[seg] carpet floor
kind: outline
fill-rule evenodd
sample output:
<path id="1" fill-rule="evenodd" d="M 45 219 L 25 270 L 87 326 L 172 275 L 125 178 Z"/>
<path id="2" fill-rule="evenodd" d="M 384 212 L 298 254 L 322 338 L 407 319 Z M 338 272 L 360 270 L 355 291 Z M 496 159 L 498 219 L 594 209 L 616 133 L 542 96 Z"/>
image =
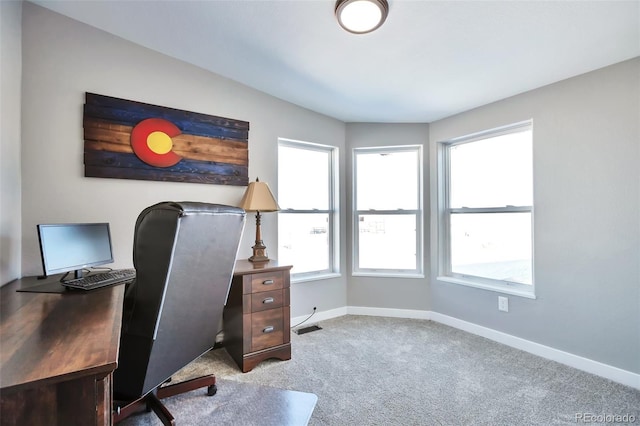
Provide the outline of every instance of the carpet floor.
<path id="1" fill-rule="evenodd" d="M 364 316 L 345 316 L 318 323 L 323 329 L 300 335 L 292 334 L 292 357 L 290 361 L 266 360 L 249 373 L 242 373 L 223 348 L 211 351 L 181 370 L 175 379 L 180 380 L 211 372 L 224 381 L 219 389 L 228 381 L 314 394 L 319 398 L 308 425 L 555 425 L 589 423 L 601 423 L 640 424 L 640 391 L 432 321 Z M 180 419 L 180 406 L 173 413 Z M 217 424 L 244 424 L 223 421 Z M 240 394 L 235 397 L 240 402 L 244 395 Z"/>

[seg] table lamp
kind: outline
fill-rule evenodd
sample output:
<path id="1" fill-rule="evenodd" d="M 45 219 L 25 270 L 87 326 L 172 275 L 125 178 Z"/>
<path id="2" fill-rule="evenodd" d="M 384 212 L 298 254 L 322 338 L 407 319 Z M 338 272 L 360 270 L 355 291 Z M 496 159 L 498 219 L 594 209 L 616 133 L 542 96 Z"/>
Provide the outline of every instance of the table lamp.
<path id="1" fill-rule="evenodd" d="M 253 247 L 253 254 L 248 260 L 254 262 L 261 262 L 269 260 L 261 235 L 261 212 L 272 212 L 280 210 L 278 204 L 270 190 L 266 182 L 260 182 L 258 177 L 255 182 L 250 182 L 239 206 L 241 208 L 248 212 L 256 212 L 256 235 L 255 244 Z"/>

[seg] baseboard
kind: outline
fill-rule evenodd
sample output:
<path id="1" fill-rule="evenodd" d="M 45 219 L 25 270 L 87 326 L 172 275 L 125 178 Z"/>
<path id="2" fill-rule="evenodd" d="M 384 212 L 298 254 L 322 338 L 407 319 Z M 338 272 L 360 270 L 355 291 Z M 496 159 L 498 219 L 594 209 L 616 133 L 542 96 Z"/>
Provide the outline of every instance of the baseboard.
<path id="1" fill-rule="evenodd" d="M 291 326 L 292 328 L 304 322 L 305 325 L 310 325 L 320 321 L 323 321 L 347 315 L 347 307 L 343 307 L 324 311 L 318 311 L 310 317 L 309 315 L 305 315 L 291 318 Z"/>
<path id="2" fill-rule="evenodd" d="M 640 389 L 640 374 L 635 373 L 560 350 L 488 328 L 435 312 L 430 312 L 430 319 L 437 322 L 474 334 L 478 335 L 520 350 L 593 374 L 633 388 Z"/>
<path id="3" fill-rule="evenodd" d="M 633 388 L 640 389 L 640 374 L 635 373 L 537 343 L 472 323 L 432 311 L 349 306 L 342 308 L 334 309 L 317 313 L 310 319 L 309 323 L 330 319 L 345 315 L 362 315 L 430 320 L 462 330 L 550 360 L 596 375 Z M 292 318 L 292 324 L 296 324 L 307 317 Z"/>
<path id="4" fill-rule="evenodd" d="M 347 309 L 347 314 L 354 315 L 362 315 L 386 317 L 417 319 L 421 319 L 430 320 L 430 311 L 414 310 L 401 309 L 381 308 L 370 307 L 348 306 Z"/>

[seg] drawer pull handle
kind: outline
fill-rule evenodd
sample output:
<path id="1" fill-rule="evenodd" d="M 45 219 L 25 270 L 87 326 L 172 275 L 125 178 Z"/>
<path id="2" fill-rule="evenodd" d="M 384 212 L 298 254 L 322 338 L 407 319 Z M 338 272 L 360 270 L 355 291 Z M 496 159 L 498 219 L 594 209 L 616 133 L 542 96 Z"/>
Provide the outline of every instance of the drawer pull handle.
<path id="1" fill-rule="evenodd" d="M 272 297 L 268 297 L 266 298 L 261 302 L 264 304 L 269 304 L 274 302 L 274 298 Z"/>
<path id="2" fill-rule="evenodd" d="M 270 333 L 274 331 L 274 327 L 272 326 L 268 326 L 266 327 L 262 330 L 264 334 L 265 333 Z"/>
<path id="3" fill-rule="evenodd" d="M 261 283 L 264 285 L 269 285 L 274 284 L 274 280 L 272 279 L 268 279 L 270 280 L 265 280 Z"/>

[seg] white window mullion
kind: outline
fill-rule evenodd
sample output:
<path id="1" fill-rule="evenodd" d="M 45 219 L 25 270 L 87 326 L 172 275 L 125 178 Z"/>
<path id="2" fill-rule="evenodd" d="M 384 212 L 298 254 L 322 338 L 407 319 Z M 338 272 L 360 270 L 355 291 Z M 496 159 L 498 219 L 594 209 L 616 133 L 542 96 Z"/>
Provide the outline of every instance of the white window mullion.
<path id="1" fill-rule="evenodd" d="M 439 229 L 438 250 L 440 254 L 438 279 L 468 285 L 528 296 L 533 295 L 533 244 L 532 221 L 533 214 L 532 123 L 528 121 L 439 143 L 438 152 Z"/>
<path id="2" fill-rule="evenodd" d="M 353 179 L 353 275 L 390 276 L 422 276 L 423 271 L 422 256 L 423 215 L 422 210 L 422 157 L 421 146 L 406 146 L 363 148 L 354 148 Z"/>
<path id="3" fill-rule="evenodd" d="M 281 209 L 278 215 L 278 229 L 279 261 L 293 265 L 292 281 L 305 281 L 333 276 L 339 274 L 338 229 L 339 219 L 337 197 L 337 170 L 335 166 L 337 159 L 337 148 L 329 146 L 283 139 L 279 139 L 278 170 L 278 198 Z"/>

